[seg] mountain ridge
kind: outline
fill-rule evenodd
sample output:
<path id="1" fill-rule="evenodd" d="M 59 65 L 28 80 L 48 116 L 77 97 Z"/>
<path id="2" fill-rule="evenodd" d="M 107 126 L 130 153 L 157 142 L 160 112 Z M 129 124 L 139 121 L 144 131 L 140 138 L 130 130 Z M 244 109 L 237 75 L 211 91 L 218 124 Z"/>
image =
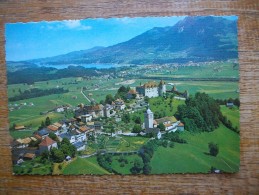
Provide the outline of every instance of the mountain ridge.
<path id="1" fill-rule="evenodd" d="M 41 65 L 48 64 L 56 65 L 63 64 L 84 64 L 95 63 L 134 64 L 148 64 L 153 63 L 157 64 L 174 63 L 182 63 L 190 61 L 198 62 L 203 61 L 223 60 L 237 58 L 237 25 L 236 21 L 228 20 L 222 17 L 204 16 L 196 16 L 194 17 L 187 17 L 177 23 L 173 26 L 161 27 L 155 27 L 129 40 L 107 47 L 95 47 L 88 50 L 75 51 L 70 53 L 52 57 L 32 60 L 28 61 Z"/>

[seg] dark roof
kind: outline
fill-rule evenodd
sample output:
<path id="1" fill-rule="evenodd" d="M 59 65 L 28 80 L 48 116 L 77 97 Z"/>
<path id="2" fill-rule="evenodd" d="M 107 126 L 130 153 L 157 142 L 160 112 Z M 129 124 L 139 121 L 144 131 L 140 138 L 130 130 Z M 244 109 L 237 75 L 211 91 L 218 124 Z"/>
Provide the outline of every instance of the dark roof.
<path id="1" fill-rule="evenodd" d="M 79 148 L 85 145 L 83 142 L 77 142 L 72 144 L 77 148 Z"/>
<path id="2" fill-rule="evenodd" d="M 146 130 L 146 133 L 157 133 L 161 130 L 158 128 L 150 128 Z"/>
<path id="3" fill-rule="evenodd" d="M 41 137 L 42 136 L 49 134 L 49 131 L 48 130 L 44 128 L 44 129 L 39 130 L 38 133 Z"/>
<path id="4" fill-rule="evenodd" d="M 60 134 L 59 137 L 63 138 L 61 139 L 66 138 L 70 140 L 70 138 L 73 136 L 67 133 L 62 133 L 64 134 Z"/>

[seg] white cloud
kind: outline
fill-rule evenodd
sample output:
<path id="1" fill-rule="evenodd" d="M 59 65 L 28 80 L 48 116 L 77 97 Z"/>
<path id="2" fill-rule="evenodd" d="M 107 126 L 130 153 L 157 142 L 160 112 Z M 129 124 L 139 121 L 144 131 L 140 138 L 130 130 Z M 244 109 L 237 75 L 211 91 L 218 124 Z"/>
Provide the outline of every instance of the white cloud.
<path id="1" fill-rule="evenodd" d="M 63 29 L 84 30 L 91 30 L 92 28 L 92 26 L 90 26 L 82 24 L 80 20 L 67 20 L 63 21 L 60 21 L 46 22 L 46 24 L 41 26 L 40 28 L 42 29 L 53 30 Z"/>
<path id="2" fill-rule="evenodd" d="M 84 25 L 79 21 L 81 20 L 67 20 L 63 22 L 64 26 L 70 29 L 84 30 L 88 30 L 93 29 L 91 28 L 93 27 Z"/>

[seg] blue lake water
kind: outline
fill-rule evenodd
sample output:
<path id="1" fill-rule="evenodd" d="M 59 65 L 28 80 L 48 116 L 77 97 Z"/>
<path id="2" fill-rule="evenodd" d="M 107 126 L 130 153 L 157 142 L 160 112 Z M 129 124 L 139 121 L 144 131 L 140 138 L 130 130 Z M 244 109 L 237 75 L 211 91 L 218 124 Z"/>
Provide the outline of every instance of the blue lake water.
<path id="1" fill-rule="evenodd" d="M 86 68 L 90 68 L 103 69 L 116 68 L 124 66 L 128 66 L 130 65 L 122 64 L 82 64 L 78 65 L 70 64 L 66 64 L 64 65 L 40 65 L 38 66 L 45 67 L 52 67 L 58 69 L 64 69 L 68 67 L 69 66 L 82 66 Z"/>

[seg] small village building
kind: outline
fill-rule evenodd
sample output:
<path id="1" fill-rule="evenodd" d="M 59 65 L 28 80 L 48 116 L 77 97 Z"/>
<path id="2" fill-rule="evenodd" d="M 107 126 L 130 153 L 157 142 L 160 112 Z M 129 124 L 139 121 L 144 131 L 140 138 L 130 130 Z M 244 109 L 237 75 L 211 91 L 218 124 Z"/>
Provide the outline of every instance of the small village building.
<path id="1" fill-rule="evenodd" d="M 40 154 L 44 152 L 45 151 L 49 151 L 53 148 L 57 148 L 58 146 L 57 147 L 57 142 L 53 140 L 47 136 L 48 137 L 45 137 L 39 145 L 39 150 Z"/>
<path id="2" fill-rule="evenodd" d="M 76 147 L 77 151 L 81 151 L 85 150 L 86 146 L 85 143 L 81 142 L 76 142 L 72 144 Z"/>
<path id="3" fill-rule="evenodd" d="M 48 127 L 47 125 L 47 130 L 48 128 L 49 132 L 52 132 L 57 135 L 60 133 L 58 132 L 59 128 L 57 126 L 53 125 L 49 125 Z"/>
<path id="4" fill-rule="evenodd" d="M 65 110 L 63 106 L 59 106 L 61 107 L 56 107 L 55 110 L 56 112 L 61 113 L 59 112 L 64 112 Z"/>
<path id="5" fill-rule="evenodd" d="M 44 128 L 40 130 L 35 133 L 35 137 L 38 139 L 43 139 L 49 135 L 49 130 L 45 128 Z"/>
<path id="6" fill-rule="evenodd" d="M 137 98 L 138 94 L 136 90 L 134 89 L 130 89 L 127 94 L 126 97 L 128 99 L 133 99 Z"/>
<path id="7" fill-rule="evenodd" d="M 173 116 L 170 117 L 164 117 L 159 119 L 155 119 L 157 125 L 159 125 L 161 123 L 165 125 L 165 131 L 169 131 L 175 129 L 176 132 L 177 128 L 176 130 L 178 123 L 177 124 L 177 119 Z"/>
<path id="8" fill-rule="evenodd" d="M 114 106 L 116 110 L 123 110 L 127 107 L 126 106 L 123 100 L 121 99 L 116 99 L 113 103 Z"/>
<path id="9" fill-rule="evenodd" d="M 227 102 L 226 105 L 229 109 L 230 108 L 234 107 L 234 104 L 231 102 Z"/>
<path id="10" fill-rule="evenodd" d="M 35 158 L 36 157 L 35 153 L 26 153 L 23 157 L 24 160 L 31 160 Z"/>
<path id="11" fill-rule="evenodd" d="M 103 109 L 103 105 L 101 104 L 97 104 L 99 105 L 88 105 L 84 106 L 84 110 L 86 113 L 87 114 L 93 115 L 91 116 L 94 118 L 103 117 L 104 115 Z"/>
<path id="12" fill-rule="evenodd" d="M 62 124 L 57 122 L 53 123 L 53 125 L 59 128 L 58 129 L 59 131 L 62 127 Z"/>
<path id="13" fill-rule="evenodd" d="M 106 104 L 103 109 L 104 112 L 104 116 L 108 118 L 109 118 L 115 114 L 117 112 L 113 111 L 113 106 L 109 104 Z"/>
<path id="14" fill-rule="evenodd" d="M 29 143 L 33 140 L 29 137 L 22 139 L 20 139 L 20 138 L 16 140 L 16 148 L 24 148 L 29 146 Z"/>
<path id="15" fill-rule="evenodd" d="M 180 122 L 177 126 L 177 130 L 180 131 L 184 131 L 184 124 Z"/>
<path id="16" fill-rule="evenodd" d="M 92 115 L 88 114 L 84 114 L 86 115 L 81 115 L 81 121 L 85 123 L 86 123 L 92 120 Z"/>
<path id="17" fill-rule="evenodd" d="M 26 129 L 26 127 L 22 125 L 18 125 L 20 126 L 15 126 L 15 130 L 22 130 Z"/>

